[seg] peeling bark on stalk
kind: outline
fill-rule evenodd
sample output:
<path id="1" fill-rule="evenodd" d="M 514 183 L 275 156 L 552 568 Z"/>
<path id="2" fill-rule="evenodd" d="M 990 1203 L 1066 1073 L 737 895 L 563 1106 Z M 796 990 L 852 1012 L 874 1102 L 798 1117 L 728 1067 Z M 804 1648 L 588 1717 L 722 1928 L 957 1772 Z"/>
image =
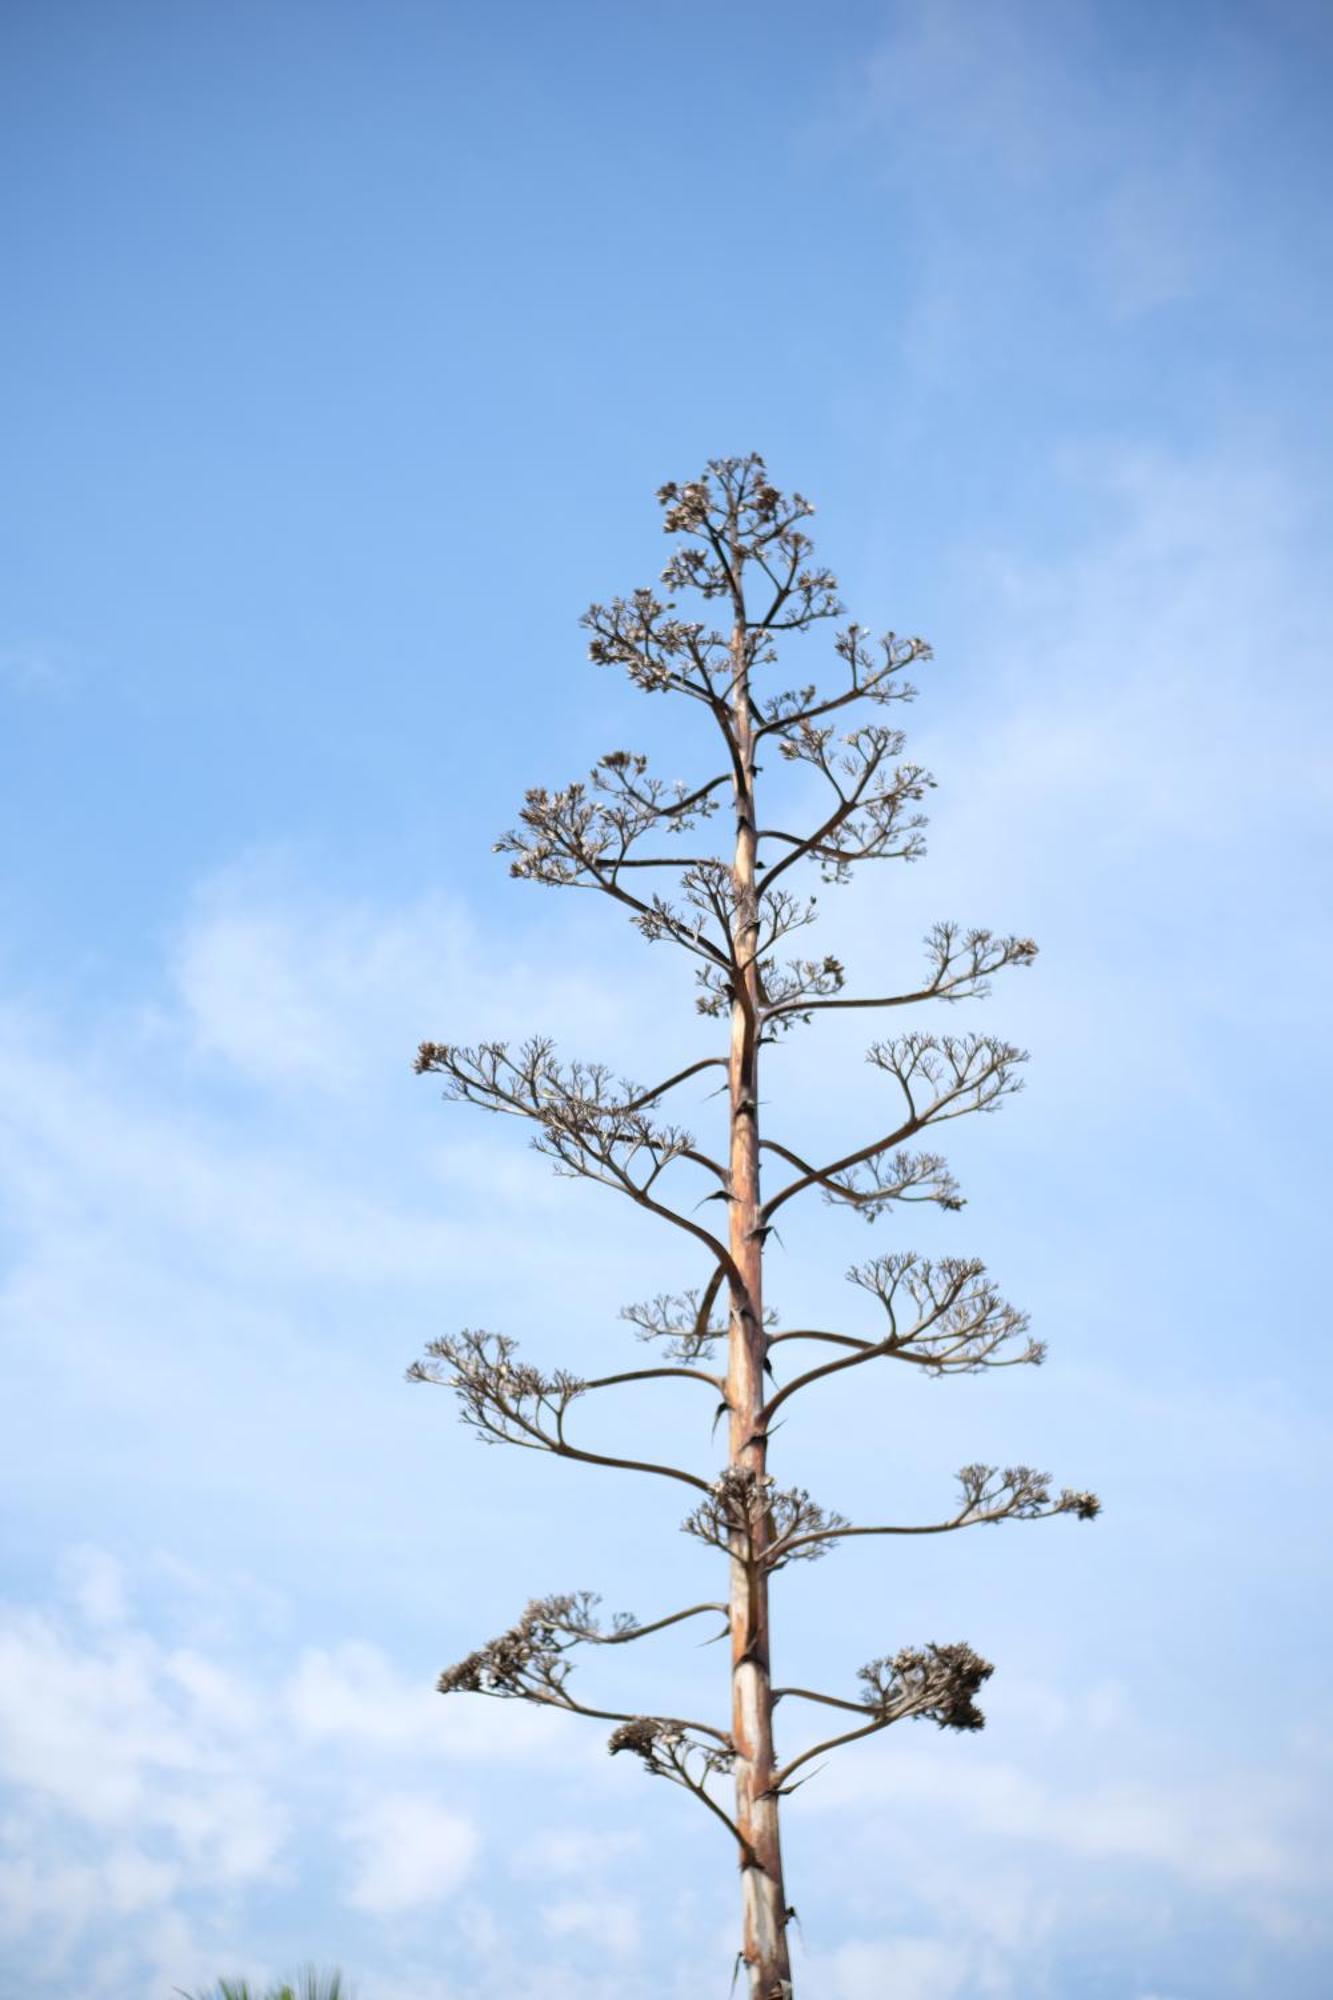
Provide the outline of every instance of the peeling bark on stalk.
<path id="1" fill-rule="evenodd" d="M 765 1354 L 759 1155 L 759 1062 L 761 998 L 757 960 L 758 918 L 753 742 L 746 629 L 741 605 L 732 637 L 736 844 L 733 871 L 736 981 L 732 999 L 729 1080 L 730 1251 L 741 1282 L 731 1281 L 727 1394 L 730 1407 L 729 1464 L 762 1478 L 766 1471 Z M 775 1771 L 766 1548 L 770 1523 L 758 1503 L 748 1533 L 733 1530 L 731 1567 L 732 1735 L 737 1752 L 735 1779 L 743 1896 L 742 1958 L 747 1968 L 752 2000 L 786 2000 L 792 1990 Z"/>

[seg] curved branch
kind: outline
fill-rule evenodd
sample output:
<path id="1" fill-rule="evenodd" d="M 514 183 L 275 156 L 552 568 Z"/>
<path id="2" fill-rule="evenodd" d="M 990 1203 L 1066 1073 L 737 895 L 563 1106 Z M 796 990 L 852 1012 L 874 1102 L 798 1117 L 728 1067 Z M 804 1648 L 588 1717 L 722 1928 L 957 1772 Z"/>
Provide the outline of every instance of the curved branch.
<path id="1" fill-rule="evenodd" d="M 645 1625 L 624 1626 L 607 1633 L 588 1634 L 590 1643 L 609 1645 L 630 1643 L 695 1616 L 711 1612 L 727 1617 L 729 1606 L 719 1602 L 705 1602 L 671 1614 Z"/>
<path id="2" fill-rule="evenodd" d="M 548 1441 L 548 1448 L 557 1455 L 614 1469 L 631 1470 L 667 1477 L 688 1485 L 707 1494 L 712 1491 L 709 1483 L 680 1468 L 593 1452 L 569 1444 L 563 1433 L 563 1413 L 557 1413 L 557 1437 L 555 1441 Z"/>
<path id="3" fill-rule="evenodd" d="M 578 1461 L 668 1477 L 709 1495 L 710 1484 L 682 1468 L 592 1451 L 569 1442 L 564 1429 L 566 1410 L 588 1387 L 581 1379 L 564 1373 L 548 1378 L 516 1359 L 516 1344 L 506 1336 L 467 1332 L 457 1337 L 447 1337 L 427 1344 L 428 1359 L 414 1362 L 407 1372 L 410 1380 L 453 1389 L 460 1402 L 462 1419 L 487 1441 L 543 1450 Z"/>
<path id="4" fill-rule="evenodd" d="M 784 1697 L 793 1697 L 859 1714 L 865 1713 L 865 1703 L 861 1701 L 853 1701 L 798 1687 L 773 1688 L 772 1693 L 775 1702 Z"/>
<path id="5" fill-rule="evenodd" d="M 821 1547 L 834 1540 L 866 1535 L 902 1536 L 936 1534 L 1007 1520 L 1038 1520 L 1069 1514 L 1080 1520 L 1094 1520 L 1102 1508 L 1096 1494 L 1065 1489 L 1052 1500 L 1047 1476 L 1025 1467 L 1012 1468 L 994 1485 L 995 1468 L 971 1465 L 960 1472 L 965 1502 L 957 1515 L 946 1521 L 922 1525 L 886 1525 L 862 1526 L 835 1524 L 798 1536 L 781 1547 L 784 1559 L 804 1545 L 818 1542 Z"/>
<path id="6" fill-rule="evenodd" d="M 775 1392 L 765 1405 L 760 1418 L 761 1423 L 768 1424 L 780 1406 L 798 1391 L 823 1378 L 845 1371 L 874 1359 L 886 1357 L 892 1353 L 895 1343 L 892 1336 L 878 1343 L 866 1343 L 861 1350 L 819 1365 L 794 1378 Z"/>
<path id="7" fill-rule="evenodd" d="M 753 1847 L 727 1812 L 711 1797 L 703 1783 L 692 1776 L 683 1761 L 672 1752 L 668 1753 L 678 1774 L 678 1782 L 694 1796 L 699 1799 L 722 1824 L 741 1849 L 748 1866 L 756 1865 L 757 1858 Z"/>
<path id="8" fill-rule="evenodd" d="M 886 1728 L 898 1718 L 894 1716 L 875 1716 L 861 1728 L 851 1730 L 822 1741 L 803 1752 L 784 1766 L 774 1775 L 773 1790 L 779 1791 L 786 1787 L 796 1771 L 817 1756 Z"/>
<path id="9" fill-rule="evenodd" d="M 904 1719 L 930 1717 L 940 1726 L 968 1732 L 982 1729 L 985 1719 L 974 1697 L 993 1671 L 991 1664 L 963 1643 L 942 1645 L 933 1642 L 924 1648 L 903 1648 L 897 1655 L 872 1661 L 859 1671 L 867 1692 L 859 1705 L 804 1691 L 810 1699 L 853 1712 L 869 1713 L 865 1725 L 819 1742 L 792 1760 L 774 1777 L 775 1790 L 788 1785 L 794 1772 L 813 1758 Z"/>
<path id="10" fill-rule="evenodd" d="M 589 1379 L 581 1385 L 587 1391 L 654 1379 L 674 1377 L 702 1382 L 721 1392 L 725 1387 L 725 1378 L 685 1366 L 662 1367 L 627 1371 L 600 1378 Z"/>
<path id="11" fill-rule="evenodd" d="M 934 999 L 950 1002 L 986 995 L 992 974 L 1011 965 L 1030 966 L 1038 955 L 1038 947 L 1032 938 L 997 934 L 980 927 L 965 931 L 948 920 L 935 925 L 924 939 L 934 975 L 927 984 L 903 994 L 870 997 L 818 996 L 805 1005 L 783 1002 L 768 1010 L 769 1018 L 836 1008 L 888 1008 L 918 1004 Z"/>
<path id="12" fill-rule="evenodd" d="M 945 1208 L 955 1209 L 964 1205 L 944 1160 L 935 1154 L 905 1154 L 888 1164 L 901 1166 L 903 1177 L 891 1188 L 875 1182 L 863 1190 L 839 1178 L 859 1166 L 874 1164 L 933 1122 L 952 1114 L 930 1112 L 914 1117 L 888 1135 L 819 1169 L 776 1141 L 761 1140 L 761 1149 L 774 1153 L 798 1169 L 798 1177 L 763 1205 L 763 1218 L 766 1223 L 785 1202 L 813 1186 L 820 1186 L 828 1197 L 860 1209 L 878 1212 L 894 1200 L 933 1201 Z M 932 1190 L 924 1194 L 908 1194 L 908 1187 L 926 1185 Z"/>
<path id="13" fill-rule="evenodd" d="M 821 1330 L 795 1329 L 771 1335 L 768 1344 L 770 1348 L 784 1341 L 805 1340 L 830 1343 L 857 1349 L 871 1347 L 876 1344 L 848 1335 Z"/>
<path id="14" fill-rule="evenodd" d="M 728 1279 L 739 1286 L 742 1282 L 739 1271 L 727 1247 L 707 1229 L 652 1198 L 625 1177 L 611 1178 L 587 1171 L 582 1176 L 623 1192 L 654 1215 L 673 1224 L 704 1244 Z"/>
<path id="15" fill-rule="evenodd" d="M 859 780 L 850 793 L 844 794 L 826 770 L 838 793 L 839 803 L 817 829 L 807 836 L 794 836 L 772 830 L 759 834 L 756 839 L 781 839 L 792 843 L 790 851 L 779 860 L 763 870 L 756 884 L 756 892 L 760 896 L 768 893 L 780 876 L 801 860 L 820 853 L 831 835 L 855 813 L 882 759 L 877 757 L 867 761 Z"/>
<path id="16" fill-rule="evenodd" d="M 628 1115 L 655 1103 L 670 1090 L 704 1070 L 714 1067 L 727 1068 L 726 1058 L 712 1057 L 696 1061 L 650 1089 L 643 1091 L 618 1108 L 622 1115 Z"/>

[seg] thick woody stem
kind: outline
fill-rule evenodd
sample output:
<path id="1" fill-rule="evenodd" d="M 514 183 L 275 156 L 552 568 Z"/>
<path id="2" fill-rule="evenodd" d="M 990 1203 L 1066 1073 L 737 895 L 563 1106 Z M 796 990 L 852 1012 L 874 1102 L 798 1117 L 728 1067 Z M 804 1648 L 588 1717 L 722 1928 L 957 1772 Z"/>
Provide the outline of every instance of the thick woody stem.
<path id="1" fill-rule="evenodd" d="M 734 736 L 736 845 L 734 865 L 733 986 L 729 1072 L 730 1148 L 730 1313 L 727 1397 L 730 1408 L 730 1466 L 762 1478 L 766 1471 L 767 1438 L 764 1414 L 763 1229 L 759 1174 L 758 1073 L 762 998 L 757 964 L 759 921 L 756 869 L 757 827 L 754 793 L 754 727 L 748 678 L 749 654 L 743 602 L 737 588 L 732 648 L 732 703 L 729 723 Z M 748 1970 L 751 2000 L 784 2000 L 792 1992 L 775 1773 L 766 1550 L 772 1531 L 757 1483 L 749 1531 L 734 1528 L 731 1540 L 732 1737 L 735 1745 L 736 1821 L 741 1838 L 743 1909 L 742 1958 Z M 732 577 L 739 577 L 739 552 L 732 551 Z"/>

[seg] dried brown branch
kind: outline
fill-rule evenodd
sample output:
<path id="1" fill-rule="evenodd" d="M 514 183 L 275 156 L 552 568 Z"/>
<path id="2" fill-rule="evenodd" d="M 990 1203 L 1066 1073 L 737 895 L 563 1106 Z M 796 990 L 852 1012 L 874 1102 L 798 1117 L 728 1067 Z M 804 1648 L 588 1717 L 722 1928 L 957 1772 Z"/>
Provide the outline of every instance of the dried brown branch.
<path id="1" fill-rule="evenodd" d="M 637 1716 L 626 1718 L 612 1734 L 607 1745 L 612 1756 L 626 1751 L 638 1756 L 649 1774 L 661 1776 L 691 1792 L 721 1823 L 749 1860 L 754 1850 L 738 1825 L 706 1790 L 708 1778 L 732 1772 L 737 1756 L 732 1746 L 699 1741 L 690 1735 L 690 1726 L 672 1718 Z"/>
<path id="2" fill-rule="evenodd" d="M 501 1699 L 521 1699 L 539 1705 L 556 1706 L 587 1717 L 631 1725 L 638 1719 L 630 1712 L 605 1710 L 580 1703 L 569 1690 L 570 1652 L 581 1643 L 618 1643 L 647 1634 L 619 1624 L 609 1635 L 601 1632 L 592 1611 L 598 1600 L 594 1593 L 581 1592 L 532 1600 L 514 1626 L 441 1673 L 436 1684 L 441 1693 L 473 1693 Z M 670 1722 L 669 1727 L 711 1740 L 715 1754 L 725 1758 L 730 1754 L 730 1737 L 708 1723 Z M 655 1629 L 714 1606 L 697 1607 L 659 1622 Z"/>
<path id="3" fill-rule="evenodd" d="M 723 1266 L 719 1265 L 703 1293 L 692 1288 L 680 1294 L 659 1294 L 652 1300 L 623 1308 L 620 1316 L 635 1327 L 641 1340 L 664 1339 L 669 1343 L 668 1352 L 675 1358 L 687 1364 L 710 1354 L 716 1342 L 727 1336 L 727 1321 L 714 1318 L 712 1310 L 724 1278 Z"/>
<path id="4" fill-rule="evenodd" d="M 692 788 L 679 781 L 669 786 L 648 774 L 644 755 L 617 750 L 600 759 L 587 783 L 578 781 L 555 793 L 537 787 L 528 792 L 520 817 L 520 830 L 511 830 L 495 843 L 493 851 L 512 856 L 511 875 L 553 886 L 614 886 L 621 869 L 650 866 L 681 870 L 693 864 L 689 858 L 673 854 L 642 856 L 634 852 L 646 835 L 664 832 L 672 838 L 708 819 L 718 806 L 714 795 L 731 776 L 725 771 Z"/>
<path id="5" fill-rule="evenodd" d="M 809 834 L 797 835 L 778 829 L 761 829 L 759 841 L 782 841 L 790 850 L 761 873 L 757 886 L 761 896 L 770 895 L 778 878 L 805 858 L 816 861 L 825 882 L 846 882 L 856 861 L 893 858 L 913 861 L 924 852 L 925 815 L 908 811 L 935 782 L 919 765 L 897 765 L 886 779 L 880 779 L 881 768 L 900 753 L 904 740 L 901 732 L 868 725 L 841 737 L 807 722 L 781 737 L 781 753 L 787 760 L 809 763 L 829 782 L 838 801 L 822 822 Z"/>
<path id="6" fill-rule="evenodd" d="M 991 1110 L 1021 1086 L 1013 1070 L 1026 1059 L 1025 1052 L 995 1037 L 971 1035 L 960 1038 L 910 1034 L 895 1041 L 872 1045 L 867 1060 L 896 1079 L 906 1103 L 906 1117 L 892 1132 L 819 1168 L 808 1168 L 764 1205 L 764 1218 L 767 1223 L 786 1202 L 813 1185 L 871 1207 L 902 1196 L 878 1184 L 872 1166 L 925 1128 L 960 1116 Z M 858 1181 L 854 1173 L 860 1168 L 872 1168 L 870 1179 Z"/>
<path id="7" fill-rule="evenodd" d="M 557 1064 L 550 1040 L 534 1037 L 512 1056 L 506 1043 L 485 1043 L 472 1048 L 429 1042 L 421 1044 L 416 1061 L 417 1072 L 444 1076 L 447 1096 L 496 1113 L 523 1117 L 536 1127 L 532 1146 L 552 1160 L 557 1172 L 602 1182 L 703 1243 L 727 1270 L 732 1265 L 727 1247 L 702 1224 L 664 1203 L 654 1191 L 661 1176 L 674 1162 L 684 1161 L 703 1169 L 727 1192 L 727 1169 L 700 1151 L 684 1128 L 657 1124 L 647 1113 L 659 1094 L 712 1063 L 697 1063 L 649 1092 L 616 1078 L 604 1064 Z"/>
<path id="8" fill-rule="evenodd" d="M 880 703 L 915 699 L 916 687 L 897 678 L 911 663 L 927 663 L 932 657 L 931 648 L 920 638 L 901 639 L 894 633 L 885 634 L 878 642 L 880 658 L 872 653 L 868 628 L 854 622 L 835 638 L 835 651 L 847 667 L 847 685 L 834 694 L 823 696 L 813 684 L 769 698 L 764 704 L 762 721 L 756 731 L 756 742 L 771 734 L 798 730 L 862 699 Z"/>
<path id="9" fill-rule="evenodd" d="M 873 1661 L 858 1671 L 865 1688 L 860 1711 L 869 1711 L 869 1718 L 862 1726 L 816 1743 L 785 1765 L 774 1778 L 779 1791 L 788 1787 L 796 1771 L 816 1757 L 909 1718 L 929 1718 L 940 1726 L 962 1731 L 977 1731 L 984 1727 L 984 1715 L 976 1703 L 976 1693 L 993 1672 L 993 1667 L 964 1643 L 940 1645 L 932 1643 L 921 1649 L 904 1649 L 894 1656 Z M 857 1706 L 798 1688 L 774 1691 L 855 1711 Z"/>
<path id="10" fill-rule="evenodd" d="M 808 1538 L 825 1546 L 829 1541 L 864 1535 L 906 1536 L 945 1533 L 976 1525 L 1013 1519 L 1029 1520 L 1071 1515 L 1082 1521 L 1094 1519 L 1102 1509 L 1096 1494 L 1066 1488 L 1052 1498 L 1049 1476 L 1022 1466 L 1003 1469 L 977 1464 L 962 1468 L 958 1474 L 963 1500 L 957 1514 L 943 1521 L 919 1525 L 838 1525 L 818 1530 Z M 787 1553 L 799 1549 L 802 1537 Z"/>
<path id="11" fill-rule="evenodd" d="M 571 1405 L 596 1385 L 562 1371 L 550 1376 L 516 1359 L 517 1344 L 505 1335 L 469 1330 L 428 1343 L 425 1358 L 412 1363 L 407 1372 L 408 1380 L 451 1388 L 459 1400 L 461 1420 L 483 1441 L 545 1451 L 579 1462 L 661 1476 L 709 1493 L 709 1483 L 682 1468 L 592 1451 L 572 1443 L 565 1434 L 565 1418 Z"/>
<path id="12" fill-rule="evenodd" d="M 805 1185 L 819 1185 L 827 1201 L 852 1206 L 870 1222 L 895 1202 L 929 1201 L 949 1211 L 958 1211 L 965 1205 L 957 1184 L 943 1156 L 932 1153 L 912 1153 L 900 1148 L 895 1153 L 876 1152 L 840 1172 L 833 1168 L 816 1168 L 791 1149 L 769 1139 L 761 1142 L 762 1150 L 773 1153 L 801 1171 Z"/>
<path id="13" fill-rule="evenodd" d="M 827 994 L 813 994 L 808 1004 L 782 997 L 767 1012 L 772 1020 L 794 1012 L 803 1015 L 834 1008 L 885 1008 L 917 1004 L 934 999 L 949 1001 L 984 997 L 990 992 L 990 977 L 1010 965 L 1029 966 L 1035 961 L 1039 949 L 1032 938 L 997 935 L 983 928 L 964 931 L 952 922 L 940 922 L 927 934 L 926 943 L 931 976 L 923 985 L 900 994 L 872 997 L 844 997 L 840 990 Z"/>
<path id="14" fill-rule="evenodd" d="M 881 1300 L 890 1330 L 878 1341 L 850 1340 L 845 1336 L 799 1332 L 778 1337 L 844 1341 L 853 1351 L 803 1372 L 770 1397 L 763 1416 L 769 1422 L 782 1404 L 811 1383 L 881 1357 L 908 1361 L 935 1375 L 1042 1362 L 1046 1349 L 1030 1339 L 1022 1351 L 1007 1357 L 1001 1351 L 1028 1328 L 1029 1318 L 1004 1301 L 988 1280 L 980 1260 L 927 1260 L 903 1251 L 852 1268 L 848 1278 Z M 911 1303 L 911 1314 L 900 1312 L 904 1301 Z"/>

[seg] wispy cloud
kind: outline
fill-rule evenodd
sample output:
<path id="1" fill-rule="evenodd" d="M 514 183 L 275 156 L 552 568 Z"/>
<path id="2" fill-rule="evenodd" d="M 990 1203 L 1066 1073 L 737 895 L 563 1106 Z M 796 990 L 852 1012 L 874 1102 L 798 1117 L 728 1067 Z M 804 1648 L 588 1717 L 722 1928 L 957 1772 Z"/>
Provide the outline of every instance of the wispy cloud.
<path id="1" fill-rule="evenodd" d="M 475 1825 L 423 1794 L 395 1792 L 380 1798 L 353 1815 L 342 1831 L 356 1852 L 356 1871 L 348 1892 L 352 1905 L 377 1915 L 387 1915 L 435 1903 L 452 1895 L 469 1875 L 479 1847 Z"/>
<path id="2" fill-rule="evenodd" d="M 51 696 L 63 694 L 72 685 L 72 673 L 62 650 L 47 643 L 0 643 L 0 690 L 6 689 L 18 695 Z"/>
<path id="3" fill-rule="evenodd" d="M 25 1991 L 68 1990 L 126 1993 L 151 1990 L 154 1975 L 179 1985 L 225 1968 L 239 1908 L 251 1909 L 250 1936 L 265 1935 L 253 1898 L 315 1866 L 332 1874 L 339 1900 L 375 1924 L 455 1903 L 481 1855 L 476 1786 L 465 1773 L 500 1763 L 548 1773 L 553 1813 L 569 1812 L 568 1788 L 551 1774 L 587 1766 L 589 1744 L 533 1714 L 504 1732 L 402 1679 L 379 1649 L 358 1643 L 240 1665 L 255 1650 L 244 1599 L 234 1599 L 225 1649 L 207 1654 L 163 1630 L 191 1607 L 156 1587 L 152 1621 L 135 1600 L 148 1575 L 128 1577 L 104 1550 L 86 1545 L 68 1552 L 60 1592 L 39 1606 L 0 1606 L 0 1777 L 7 1803 L 0 1829 L 0 1963 L 24 1968 Z M 589 1931 L 577 1898 L 553 1902 L 550 1936 L 580 1941 Z M 611 1921 L 621 1954 L 634 1949 L 633 1918 L 623 1908 Z M 359 1949 L 379 1952 L 368 1932 Z"/>
<path id="4" fill-rule="evenodd" d="M 613 1036 L 626 1012 L 602 975 L 542 969 L 512 936 L 499 944 L 459 901 L 433 895 L 391 908 L 335 896 L 293 857 L 259 852 L 200 885 L 174 941 L 171 970 L 181 1027 L 195 1050 L 257 1084 L 348 1096 L 365 1090 L 369 1079 L 402 1078 L 420 1039 L 520 1038 L 535 1031 Z M 541 1019 L 533 1013 L 540 992 Z"/>
<path id="5" fill-rule="evenodd" d="M 1136 68 L 1115 59 L 1107 12 L 1082 0 L 1070 5 L 976 4 L 976 0 L 908 0 L 894 9 L 892 25 L 839 108 L 839 135 L 876 154 L 891 189 L 909 188 L 925 265 L 925 293 L 916 303 L 922 334 L 965 310 L 971 280 L 985 267 L 1011 296 L 1059 251 L 1065 276 L 1115 317 L 1130 317 L 1190 298 L 1215 278 L 1225 240 L 1224 172 L 1240 115 L 1235 83 L 1244 70 L 1243 34 L 1226 31 L 1190 37 L 1190 51 L 1159 49 L 1157 63 Z"/>

